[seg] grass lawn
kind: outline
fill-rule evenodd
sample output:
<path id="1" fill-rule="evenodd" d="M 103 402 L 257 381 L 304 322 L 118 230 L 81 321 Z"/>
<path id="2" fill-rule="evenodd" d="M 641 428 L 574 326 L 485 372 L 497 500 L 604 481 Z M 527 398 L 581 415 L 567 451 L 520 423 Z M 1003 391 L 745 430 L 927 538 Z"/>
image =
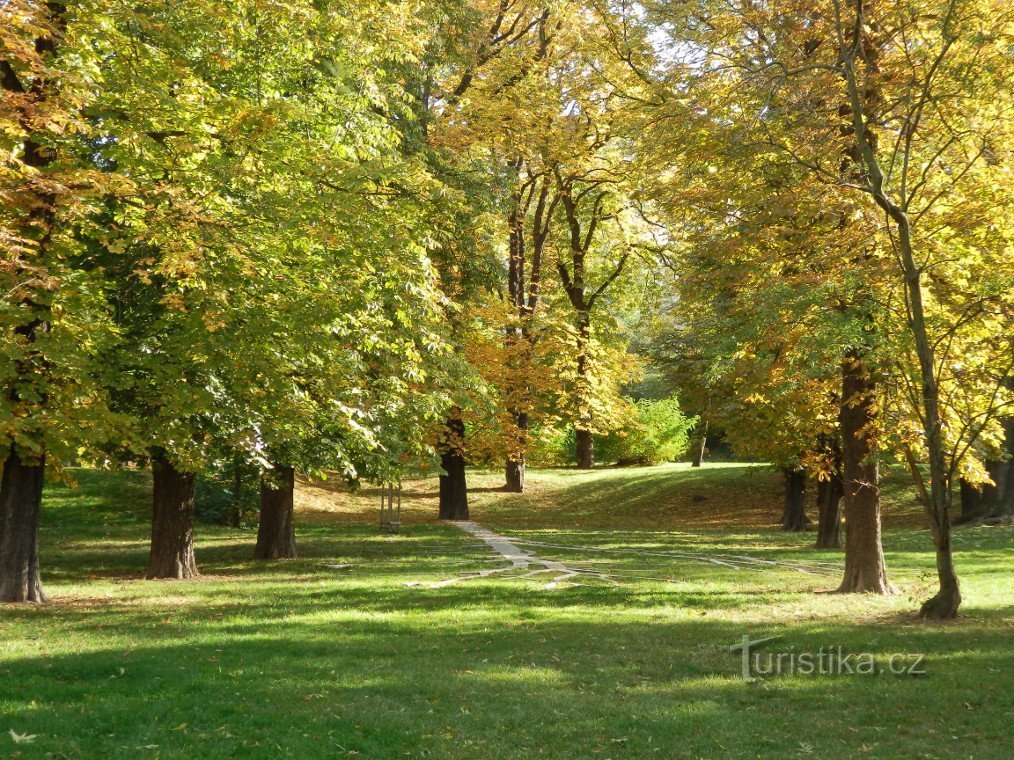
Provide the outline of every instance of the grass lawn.
<path id="1" fill-rule="evenodd" d="M 712 464 L 696 471 L 681 465 L 648 468 L 529 472 L 527 495 L 502 494 L 500 474 L 471 473 L 473 519 L 506 536 L 545 543 L 537 553 L 613 575 L 617 585 L 595 579 L 548 590 L 544 581 L 499 575 L 436 588 L 405 585 L 501 565 L 488 547 L 452 526 L 436 522 L 436 480 L 414 481 L 406 486 L 404 523 L 397 537 L 378 534 L 376 492 L 351 495 L 327 484 L 301 484 L 296 528 L 302 559 L 270 563 L 252 561 L 254 531 L 198 525 L 197 559 L 204 576 L 193 582 L 145 582 L 149 475 L 76 470 L 79 488 L 48 487 L 42 538 L 43 578 L 54 603 L 41 607 L 0 606 L 0 757 L 45 758 L 554 758 L 1010 758 L 1014 720 L 1014 531 L 1009 527 L 961 528 L 954 538 L 965 599 L 962 619 L 941 625 L 916 622 L 912 613 L 933 586 L 932 544 L 910 490 L 901 475 L 885 483 L 885 551 L 898 595 L 884 598 L 825 594 L 837 585 L 841 553 L 812 550 L 813 535 L 781 533 L 779 475 L 761 466 Z M 925 654 L 925 675 L 782 675 L 744 681 L 739 656 L 728 649 L 745 635 L 781 637 L 761 651 L 812 653 L 821 647 L 873 653 L 882 663 L 893 653 Z M 719 559 L 730 554 L 812 566 L 812 574 L 770 564 L 750 571 L 669 554 L 681 552 Z M 322 566 L 349 563 L 344 571 Z"/>

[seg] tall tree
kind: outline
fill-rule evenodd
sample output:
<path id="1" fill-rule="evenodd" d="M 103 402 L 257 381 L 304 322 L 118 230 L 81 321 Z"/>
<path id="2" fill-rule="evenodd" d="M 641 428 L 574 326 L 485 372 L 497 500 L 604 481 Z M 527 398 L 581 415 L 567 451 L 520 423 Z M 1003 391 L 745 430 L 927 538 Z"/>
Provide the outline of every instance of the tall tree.
<path id="1" fill-rule="evenodd" d="M 80 58 L 87 33 L 62 3 L 34 3 L 12 0 L 3 9 L 3 45 L 0 69 L 3 103 L 0 113 L 0 239 L 5 252 L 0 264 L 0 316 L 4 362 L 0 368 L 0 451 L 4 451 L 3 481 L 0 490 L 0 601 L 44 602 L 37 535 L 45 469 L 59 470 L 62 458 L 94 452 L 101 439 L 118 429 L 120 421 L 109 412 L 105 388 L 110 378 L 101 356 L 112 338 L 108 311 L 101 305 L 101 278 L 83 254 L 74 230 L 87 225 L 89 212 L 108 187 L 75 153 L 75 139 L 87 129 L 80 115 L 90 96 L 89 71 Z"/>

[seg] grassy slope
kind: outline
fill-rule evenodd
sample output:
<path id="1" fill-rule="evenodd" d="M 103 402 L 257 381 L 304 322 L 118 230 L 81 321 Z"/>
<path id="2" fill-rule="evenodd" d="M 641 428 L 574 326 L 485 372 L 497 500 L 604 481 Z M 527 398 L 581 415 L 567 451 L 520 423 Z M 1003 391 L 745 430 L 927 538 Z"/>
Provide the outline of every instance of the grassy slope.
<path id="1" fill-rule="evenodd" d="M 452 527 L 435 523 L 435 481 L 414 482 L 406 488 L 405 525 L 397 538 L 377 535 L 374 492 L 353 497 L 324 485 L 301 487 L 299 523 L 301 560 L 267 564 L 251 562 L 252 532 L 199 526 L 198 558 L 204 577 L 194 582 L 145 582 L 147 475 L 78 471 L 79 489 L 51 488 L 46 497 L 43 536 L 44 576 L 55 603 L 43 608 L 0 607 L 0 757 L 310 757 L 559 758 L 690 757 L 1006 757 L 1014 714 L 1011 528 L 962 528 L 956 540 L 967 602 L 963 620 L 945 625 L 916 624 L 910 613 L 932 587 L 932 553 L 911 495 L 900 480 L 886 484 L 885 548 L 898 596 L 879 598 L 816 594 L 834 586 L 841 555 L 808 549 L 813 535 L 786 535 L 777 530 L 778 476 L 746 465 L 714 465 L 695 472 L 681 466 L 624 470 L 532 472 L 525 496 L 498 494 L 499 475 L 472 475 L 474 518 L 506 534 L 565 545 L 729 553 L 826 563 L 832 572 L 810 576 L 779 568 L 754 573 L 666 557 L 562 549 L 541 551 L 586 567 L 598 566 L 623 578 L 619 587 L 597 582 L 550 591 L 533 581 L 497 577 L 434 589 L 405 587 L 407 581 L 445 578 L 466 570 L 497 566 L 486 549 Z M 852 651 L 928 653 L 925 677 L 794 676 L 744 683 L 728 646 L 744 635 L 780 635 L 778 650 L 839 646 Z M 15 744 L 7 731 L 39 735 L 32 743 Z M 347 572 L 323 568 L 321 562 L 352 563 Z"/>

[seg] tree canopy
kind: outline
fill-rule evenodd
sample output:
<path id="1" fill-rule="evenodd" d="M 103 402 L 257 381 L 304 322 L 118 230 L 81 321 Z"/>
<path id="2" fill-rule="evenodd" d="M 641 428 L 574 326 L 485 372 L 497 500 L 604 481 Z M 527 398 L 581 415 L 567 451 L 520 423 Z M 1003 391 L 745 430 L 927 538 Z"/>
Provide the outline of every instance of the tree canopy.
<path id="1" fill-rule="evenodd" d="M 141 2 L 7 0 L 0 9 L 0 195 L 1 447 L 6 453 L 0 514 L 0 600 L 42 600 L 36 537 L 44 470 L 58 476 L 67 462 L 157 467 L 151 574 L 198 572 L 188 556 L 195 477 L 232 461 L 258 470 L 267 495 L 295 473 L 388 483 L 413 470 L 443 471 L 442 495 L 463 487 L 465 463 L 503 466 L 508 490 L 524 491 L 524 464 L 565 439 L 579 468 L 592 468 L 597 458 L 645 461 L 682 457 L 697 415 L 736 451 L 836 485 L 845 498 L 847 591 L 891 591 L 879 536 L 878 462 L 902 462 L 922 492 L 937 554 L 940 592 L 922 608 L 928 618 L 955 616 L 961 597 L 949 546 L 954 485 L 983 493 L 1005 512 L 1012 394 L 1014 291 L 1014 9 L 1001 0 L 823 0 L 819 2 L 542 0 Z"/>

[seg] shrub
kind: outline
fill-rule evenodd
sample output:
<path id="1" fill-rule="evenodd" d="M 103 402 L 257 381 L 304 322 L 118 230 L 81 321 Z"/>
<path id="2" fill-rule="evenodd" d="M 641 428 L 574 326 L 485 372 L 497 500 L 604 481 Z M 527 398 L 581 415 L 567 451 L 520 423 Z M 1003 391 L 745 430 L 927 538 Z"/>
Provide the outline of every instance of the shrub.
<path id="1" fill-rule="evenodd" d="M 601 462 L 615 462 L 622 465 L 645 464 L 654 464 L 677 461 L 689 450 L 690 435 L 698 421 L 697 417 L 689 418 L 684 415 L 679 406 L 678 399 L 674 396 L 660 400 L 642 399 L 636 402 L 637 415 L 633 423 L 609 434 L 595 437 L 596 459 Z"/>

